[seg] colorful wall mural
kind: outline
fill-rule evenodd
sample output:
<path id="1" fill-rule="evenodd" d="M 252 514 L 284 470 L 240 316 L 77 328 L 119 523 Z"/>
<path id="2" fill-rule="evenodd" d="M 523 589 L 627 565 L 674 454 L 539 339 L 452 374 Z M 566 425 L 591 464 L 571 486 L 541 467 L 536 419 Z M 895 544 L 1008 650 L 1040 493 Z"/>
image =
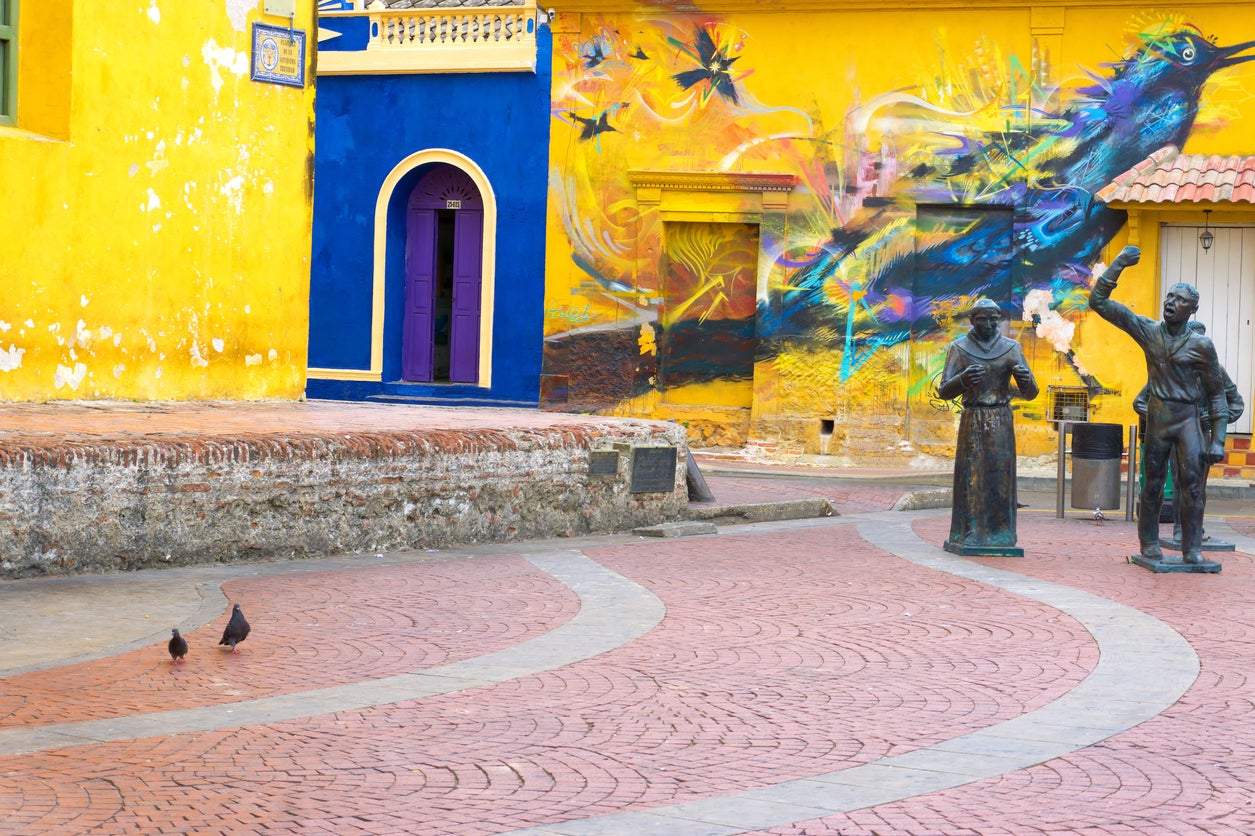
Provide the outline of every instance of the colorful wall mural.
<path id="1" fill-rule="evenodd" d="M 0 128 L 0 224 L 8 234 L 0 281 L 0 399 L 11 401 L 106 398 L 147 400 L 296 398 L 302 395 L 305 374 L 311 205 L 313 79 L 304 87 L 255 82 L 250 78 L 251 26 L 258 22 L 309 31 L 313 23 L 313 0 L 297 0 L 295 19 L 266 17 L 258 0 L 148 0 L 114 3 L 38 0 L 21 3 L 17 37 L 20 48 L 16 125 Z"/>
<path id="2" fill-rule="evenodd" d="M 954 414 L 932 391 L 948 342 L 966 327 L 965 310 L 981 295 L 996 300 L 1042 383 L 1082 387 L 1120 416 L 1140 383 L 1133 372 L 1114 372 L 1097 340 L 1085 341 L 1087 288 L 1113 242 L 1121 243 L 1127 215 L 1094 199 L 1094 193 L 1165 145 L 1238 152 L 1255 148 L 1255 110 L 1242 103 L 1255 91 L 1255 31 L 1236 4 L 1149 15 L 1122 8 L 964 10 L 939 4 L 933 15 L 891 11 L 801 12 L 705 12 L 656 2 L 633 14 L 568 14 L 554 46 L 545 376 L 548 407 L 674 417 L 697 424 L 741 424 L 742 443 L 755 436 L 812 447 L 827 421 L 868 434 L 871 445 L 943 449 L 953 438 Z M 1031 453 L 1050 450 L 1043 400 L 1020 408 Z M 782 206 L 736 184 L 754 173 L 792 179 Z M 713 280 L 729 273 L 718 261 L 739 250 L 738 282 L 754 284 L 754 309 Z M 736 394 L 748 378 L 724 345 L 754 346 L 751 403 Z M 668 367 L 659 346 L 686 344 L 685 363 Z M 702 254 L 691 244 L 697 229 L 726 239 Z M 664 182 L 669 171 L 677 182 L 660 198 L 642 183 Z M 725 182 L 685 183 L 687 172 L 713 172 Z"/>

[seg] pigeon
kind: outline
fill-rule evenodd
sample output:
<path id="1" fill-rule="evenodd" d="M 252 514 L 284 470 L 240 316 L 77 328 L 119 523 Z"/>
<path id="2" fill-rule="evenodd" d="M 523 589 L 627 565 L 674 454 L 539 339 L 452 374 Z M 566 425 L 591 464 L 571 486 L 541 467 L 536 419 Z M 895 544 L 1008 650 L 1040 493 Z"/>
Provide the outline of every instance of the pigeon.
<path id="1" fill-rule="evenodd" d="M 168 643 L 168 650 L 172 659 L 172 663 L 177 663 L 183 661 L 188 651 L 188 644 L 185 638 L 183 638 L 177 628 L 172 628 L 172 636 Z"/>
<path id="2" fill-rule="evenodd" d="M 1095 509 L 1093 516 L 1093 518 L 1097 524 L 1101 525 L 1106 519 L 1105 515 L 1100 507 Z"/>
<path id="3" fill-rule="evenodd" d="M 232 608 L 231 616 L 225 628 L 219 645 L 230 645 L 233 653 L 238 653 L 237 643 L 243 641 L 249 635 L 250 627 L 243 615 L 239 605 L 235 604 Z"/>

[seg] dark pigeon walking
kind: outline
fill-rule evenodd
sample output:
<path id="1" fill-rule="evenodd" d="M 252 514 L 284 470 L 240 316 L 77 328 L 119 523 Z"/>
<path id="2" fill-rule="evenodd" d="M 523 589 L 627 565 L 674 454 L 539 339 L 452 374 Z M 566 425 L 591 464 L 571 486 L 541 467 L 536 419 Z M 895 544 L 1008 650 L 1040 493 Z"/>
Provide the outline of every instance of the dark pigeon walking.
<path id="1" fill-rule="evenodd" d="M 188 644 L 185 638 L 183 638 L 177 628 L 172 628 L 172 636 L 168 643 L 168 650 L 172 659 L 172 663 L 177 663 L 183 661 L 188 651 Z"/>
<path id="2" fill-rule="evenodd" d="M 233 653 L 238 653 L 237 644 L 247 638 L 250 628 L 242 613 L 239 605 L 235 604 L 232 608 L 231 616 L 225 628 L 219 645 L 230 645 Z"/>

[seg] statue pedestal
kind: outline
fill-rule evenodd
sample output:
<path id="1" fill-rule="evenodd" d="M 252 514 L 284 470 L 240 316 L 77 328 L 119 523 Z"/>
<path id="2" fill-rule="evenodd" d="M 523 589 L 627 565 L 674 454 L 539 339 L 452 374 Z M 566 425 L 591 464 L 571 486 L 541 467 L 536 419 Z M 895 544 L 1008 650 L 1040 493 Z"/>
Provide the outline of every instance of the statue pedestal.
<path id="1" fill-rule="evenodd" d="M 1138 554 L 1129 556 L 1129 562 L 1155 573 L 1219 573 L 1222 568 L 1222 564 L 1212 561 L 1206 561 L 1199 563 L 1184 563 L 1180 557 L 1174 556 L 1166 556 L 1158 560 L 1152 560 Z"/>
<path id="2" fill-rule="evenodd" d="M 1203 540 L 1200 547 L 1200 551 L 1235 551 L 1235 544 L 1208 538 Z M 1181 543 L 1179 539 L 1164 538 L 1160 538 L 1159 543 L 1162 548 L 1180 552 L 1181 550 Z"/>
<path id="3" fill-rule="evenodd" d="M 1024 549 L 1014 546 L 983 546 L 958 543 L 947 541 L 943 546 L 945 551 L 964 556 L 991 556 L 1014 557 L 1024 557 Z"/>

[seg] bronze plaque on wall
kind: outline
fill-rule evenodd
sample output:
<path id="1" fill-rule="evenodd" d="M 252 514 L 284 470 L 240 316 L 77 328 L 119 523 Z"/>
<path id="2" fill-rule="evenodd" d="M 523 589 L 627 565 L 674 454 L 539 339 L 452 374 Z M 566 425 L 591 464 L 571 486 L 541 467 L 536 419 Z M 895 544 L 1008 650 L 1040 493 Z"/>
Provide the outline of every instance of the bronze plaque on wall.
<path id="1" fill-rule="evenodd" d="M 630 492 L 635 493 L 660 492 L 671 493 L 675 488 L 677 458 L 677 447 L 637 447 L 633 452 Z"/>
<path id="2" fill-rule="evenodd" d="M 589 451 L 589 476 L 617 476 L 619 456 L 617 451 Z"/>

